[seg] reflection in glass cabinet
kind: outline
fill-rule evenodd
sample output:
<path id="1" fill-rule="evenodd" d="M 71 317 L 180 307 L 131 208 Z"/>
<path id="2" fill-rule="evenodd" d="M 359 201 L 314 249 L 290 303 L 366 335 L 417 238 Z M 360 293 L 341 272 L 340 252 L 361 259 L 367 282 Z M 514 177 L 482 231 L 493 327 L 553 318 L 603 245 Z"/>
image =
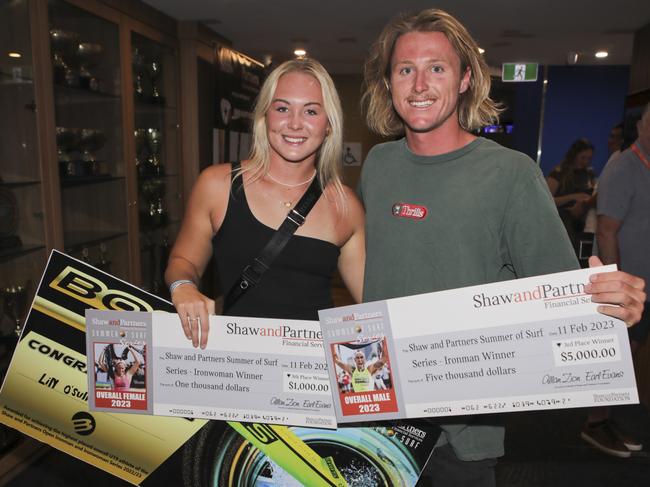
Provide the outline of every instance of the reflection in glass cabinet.
<path id="1" fill-rule="evenodd" d="M 163 275 L 171 243 L 177 232 L 181 215 L 179 173 L 179 144 L 177 52 L 170 47 L 147 38 L 137 33 L 132 33 L 132 69 L 133 73 L 135 161 L 138 177 L 138 211 L 140 234 L 141 270 L 143 286 L 150 291 L 163 297 L 168 297 Z"/>
<path id="2" fill-rule="evenodd" d="M 46 260 L 41 176 L 38 156 L 37 127 L 29 14 L 26 1 L 0 1 L 0 105 L 3 115 L 0 121 L 0 382 L 4 377 L 7 369 L 39 277 Z M 0 425 L 0 451 L 5 451 L 16 443 L 21 437 L 15 430 Z"/>
<path id="3" fill-rule="evenodd" d="M 49 31 L 56 127 L 57 159 L 60 182 L 64 245 L 66 253 L 94 264 L 100 262 L 103 248 L 104 259 L 112 260 L 112 272 L 119 277 L 128 277 L 127 201 L 122 129 L 122 101 L 119 32 L 118 25 L 60 0 L 49 0 Z"/>

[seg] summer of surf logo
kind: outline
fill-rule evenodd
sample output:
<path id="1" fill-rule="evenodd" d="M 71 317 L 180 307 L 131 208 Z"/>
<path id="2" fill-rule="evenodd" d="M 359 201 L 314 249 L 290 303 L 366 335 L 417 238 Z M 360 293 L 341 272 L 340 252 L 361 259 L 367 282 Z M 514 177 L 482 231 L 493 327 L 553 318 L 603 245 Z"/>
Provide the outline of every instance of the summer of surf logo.
<path id="1" fill-rule="evenodd" d="M 516 291 L 508 293 L 491 295 L 487 295 L 483 293 L 473 295 L 474 308 L 480 308 L 504 305 L 541 300 L 545 301 L 545 308 L 550 308 L 578 304 L 591 301 L 591 297 L 585 295 L 585 283 L 571 283 L 566 285 L 556 286 L 548 284 L 538 285 L 534 289 L 525 291 Z"/>
<path id="2" fill-rule="evenodd" d="M 392 207 L 392 214 L 397 217 L 409 218 L 414 219 L 425 219 L 427 212 L 427 208 L 424 206 L 416 205 L 405 203 L 395 203 Z"/>

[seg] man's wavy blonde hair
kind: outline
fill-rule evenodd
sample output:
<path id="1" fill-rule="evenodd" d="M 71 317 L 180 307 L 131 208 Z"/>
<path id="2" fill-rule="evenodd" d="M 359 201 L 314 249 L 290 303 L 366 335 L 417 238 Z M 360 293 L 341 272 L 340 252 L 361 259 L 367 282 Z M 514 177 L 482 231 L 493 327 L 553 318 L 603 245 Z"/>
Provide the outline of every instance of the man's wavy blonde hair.
<path id="1" fill-rule="evenodd" d="M 319 83 L 321 88 L 325 110 L 329 124 L 328 134 L 325 139 L 317 154 L 316 167 L 319 180 L 323 190 L 328 184 L 332 184 L 339 197 L 343 198 L 343 188 L 341 180 L 342 153 L 343 147 L 343 117 L 340 99 L 332 79 L 325 69 L 317 60 L 307 58 L 286 61 L 273 70 L 264 82 L 257 99 L 253 115 L 253 132 L 252 149 L 249 163 L 246 169 L 241 170 L 236 176 L 240 176 L 243 172 L 250 172 L 252 181 L 258 179 L 267 174 L 269 169 L 271 149 L 267 134 L 266 119 L 266 114 L 271 105 L 279 79 L 285 74 L 296 72 L 308 74 L 314 77 Z"/>
<path id="2" fill-rule="evenodd" d="M 371 48 L 364 70 L 365 77 L 362 104 L 365 109 L 367 123 L 370 129 L 382 136 L 389 137 L 404 135 L 404 124 L 393 106 L 391 94 L 389 89 L 390 83 L 391 60 L 397 39 L 402 35 L 412 32 L 441 32 L 447 37 L 460 59 L 460 72 L 462 77 L 468 68 L 472 71 L 468 89 L 459 96 L 458 111 L 459 123 L 464 130 L 472 131 L 495 122 L 501 110 L 500 106 L 489 98 L 490 84 L 489 68 L 479 52 L 479 47 L 465 27 L 452 16 L 444 11 L 436 9 L 427 9 L 415 14 L 409 14 L 398 16 L 387 25 Z"/>

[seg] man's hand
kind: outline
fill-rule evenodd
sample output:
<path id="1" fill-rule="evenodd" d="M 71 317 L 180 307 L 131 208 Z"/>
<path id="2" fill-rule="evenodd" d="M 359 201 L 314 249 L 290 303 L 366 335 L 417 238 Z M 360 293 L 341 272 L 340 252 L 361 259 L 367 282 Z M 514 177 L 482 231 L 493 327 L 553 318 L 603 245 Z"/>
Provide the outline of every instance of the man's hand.
<path id="1" fill-rule="evenodd" d="M 628 327 L 637 324 L 641 318 L 646 298 L 645 283 L 643 279 L 621 271 L 597 273 L 590 277 L 590 282 L 585 289 L 587 293 L 591 294 L 593 302 L 606 304 L 597 308 L 599 312 L 625 321 Z M 596 267 L 604 265 L 598 257 L 593 256 L 589 258 L 589 267 Z"/>

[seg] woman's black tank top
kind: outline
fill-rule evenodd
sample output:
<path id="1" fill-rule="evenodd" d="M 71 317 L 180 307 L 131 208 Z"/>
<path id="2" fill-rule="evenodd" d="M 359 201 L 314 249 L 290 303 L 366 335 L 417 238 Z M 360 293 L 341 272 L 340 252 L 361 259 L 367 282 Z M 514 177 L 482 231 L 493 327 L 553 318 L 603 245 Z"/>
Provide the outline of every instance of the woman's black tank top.
<path id="1" fill-rule="evenodd" d="M 227 311 L 228 315 L 275 318 L 318 320 L 317 310 L 333 307 L 330 286 L 331 276 L 336 267 L 340 251 L 335 244 L 315 238 L 293 235 L 256 287 L 252 288 Z M 251 263 L 276 231 L 257 220 L 249 208 L 241 177 L 231 181 L 231 190 L 226 214 L 223 223 L 213 239 L 217 270 L 222 291 L 225 295 L 240 276 L 245 266 Z M 239 166 L 238 162 L 233 164 L 233 175 Z"/>

